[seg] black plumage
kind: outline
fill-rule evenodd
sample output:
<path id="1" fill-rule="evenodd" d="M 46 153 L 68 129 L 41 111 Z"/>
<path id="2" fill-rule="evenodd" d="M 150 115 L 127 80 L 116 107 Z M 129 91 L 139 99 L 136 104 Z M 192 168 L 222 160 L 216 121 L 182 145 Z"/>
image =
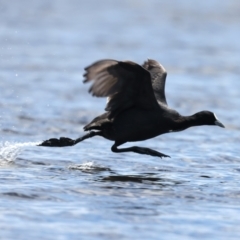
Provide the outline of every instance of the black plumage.
<path id="1" fill-rule="evenodd" d="M 98 135 L 115 142 L 111 149 L 114 152 L 125 152 L 130 151 L 138 153 L 161 157 L 169 157 L 169 156 L 151 149 L 136 146 L 132 147 L 119 149 L 118 146 L 128 142 L 140 141 L 152 138 L 165 133 L 180 131 L 194 126 L 209 125 L 217 125 L 224 128 L 222 123 L 216 118 L 215 114 L 209 111 L 202 111 L 190 116 L 182 116 L 176 111 L 168 107 L 165 95 L 165 85 L 167 73 L 163 66 L 156 61 L 148 59 L 142 66 L 130 61 L 100 60 L 85 68 L 84 83 L 92 82 L 89 92 L 94 96 L 101 97 L 107 97 L 106 112 L 94 119 L 84 127 L 84 131 L 91 131 L 84 136 L 74 140 L 68 138 L 50 139 L 45 141 L 39 146 L 47 146 L 56 147 L 71 146 L 88 138 Z"/>

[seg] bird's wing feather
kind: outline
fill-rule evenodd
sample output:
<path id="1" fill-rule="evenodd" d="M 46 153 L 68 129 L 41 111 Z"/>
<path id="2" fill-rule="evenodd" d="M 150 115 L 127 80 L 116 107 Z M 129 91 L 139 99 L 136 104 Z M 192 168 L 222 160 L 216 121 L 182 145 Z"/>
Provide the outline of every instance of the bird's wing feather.
<path id="1" fill-rule="evenodd" d="M 93 96 L 104 97 L 108 97 L 107 104 L 105 110 L 111 112 L 110 117 L 114 116 L 120 112 L 126 109 L 134 106 L 146 109 L 150 109 L 158 107 L 158 106 L 153 90 L 151 82 L 151 78 L 150 73 L 141 66 L 133 62 L 127 61 L 123 62 L 114 60 L 101 60 L 85 68 L 84 82 L 88 82 L 93 81 L 93 83 L 89 90 L 89 91 Z"/>
<path id="2" fill-rule="evenodd" d="M 143 67 L 150 72 L 151 76 L 152 85 L 154 92 L 154 94 L 156 98 L 159 103 L 167 105 L 167 103 L 165 95 L 165 85 L 167 73 L 163 66 L 156 61 L 154 60 L 148 59 L 148 60 L 144 62 Z"/>

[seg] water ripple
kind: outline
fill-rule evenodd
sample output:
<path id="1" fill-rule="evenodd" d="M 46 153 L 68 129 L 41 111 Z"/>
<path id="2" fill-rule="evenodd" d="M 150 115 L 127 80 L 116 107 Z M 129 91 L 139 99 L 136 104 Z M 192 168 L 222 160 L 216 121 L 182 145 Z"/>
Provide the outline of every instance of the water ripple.
<path id="1" fill-rule="evenodd" d="M 96 172 L 107 171 L 111 171 L 111 169 L 110 168 L 98 165 L 96 163 L 92 162 L 86 162 L 86 163 L 70 165 L 68 168 L 71 170 L 79 170 L 83 172 Z"/>

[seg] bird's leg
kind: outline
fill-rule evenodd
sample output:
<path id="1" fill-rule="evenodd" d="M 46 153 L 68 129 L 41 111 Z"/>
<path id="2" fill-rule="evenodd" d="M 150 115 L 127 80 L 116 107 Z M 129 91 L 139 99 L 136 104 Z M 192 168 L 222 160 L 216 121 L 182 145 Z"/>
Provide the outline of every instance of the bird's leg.
<path id="1" fill-rule="evenodd" d="M 123 148 L 119 149 L 117 147 L 122 144 L 124 143 L 117 143 L 116 141 L 114 145 L 113 145 L 111 149 L 114 152 L 118 152 L 116 153 L 123 152 L 134 152 L 136 153 L 149 155 L 158 157 L 162 158 L 163 157 L 171 157 L 169 156 L 164 154 L 156 151 L 149 148 L 135 146 L 127 148 Z"/>
<path id="2" fill-rule="evenodd" d="M 84 140 L 98 135 L 98 136 L 102 136 L 102 135 L 101 131 L 97 132 L 91 131 L 90 132 L 83 136 L 74 140 L 69 138 L 61 137 L 60 139 L 54 138 L 52 138 L 48 140 L 46 140 L 37 146 L 59 147 L 63 147 L 76 145 L 78 143 Z"/>

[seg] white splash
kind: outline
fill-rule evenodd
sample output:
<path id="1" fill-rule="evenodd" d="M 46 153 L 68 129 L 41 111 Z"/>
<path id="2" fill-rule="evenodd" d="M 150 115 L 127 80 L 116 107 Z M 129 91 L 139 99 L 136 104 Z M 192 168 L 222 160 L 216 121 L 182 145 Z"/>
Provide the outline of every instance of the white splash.
<path id="1" fill-rule="evenodd" d="M 41 143 L 39 142 L 26 142 L 22 143 L 16 142 L 11 142 L 5 141 L 7 142 L 0 142 L 0 166 L 4 161 L 7 162 L 13 162 L 16 158 L 19 153 L 26 147 L 33 146 L 35 146 Z"/>
<path id="2" fill-rule="evenodd" d="M 88 172 L 95 171 L 110 171 L 110 168 L 105 167 L 97 165 L 93 162 L 85 162 L 87 163 L 78 164 L 70 165 L 68 168 L 72 170 L 79 170 Z"/>
<path id="3" fill-rule="evenodd" d="M 95 162 L 86 162 L 86 163 L 71 165 L 68 167 L 69 169 L 80 170 L 91 170 L 95 168 L 97 166 L 93 163 Z"/>

